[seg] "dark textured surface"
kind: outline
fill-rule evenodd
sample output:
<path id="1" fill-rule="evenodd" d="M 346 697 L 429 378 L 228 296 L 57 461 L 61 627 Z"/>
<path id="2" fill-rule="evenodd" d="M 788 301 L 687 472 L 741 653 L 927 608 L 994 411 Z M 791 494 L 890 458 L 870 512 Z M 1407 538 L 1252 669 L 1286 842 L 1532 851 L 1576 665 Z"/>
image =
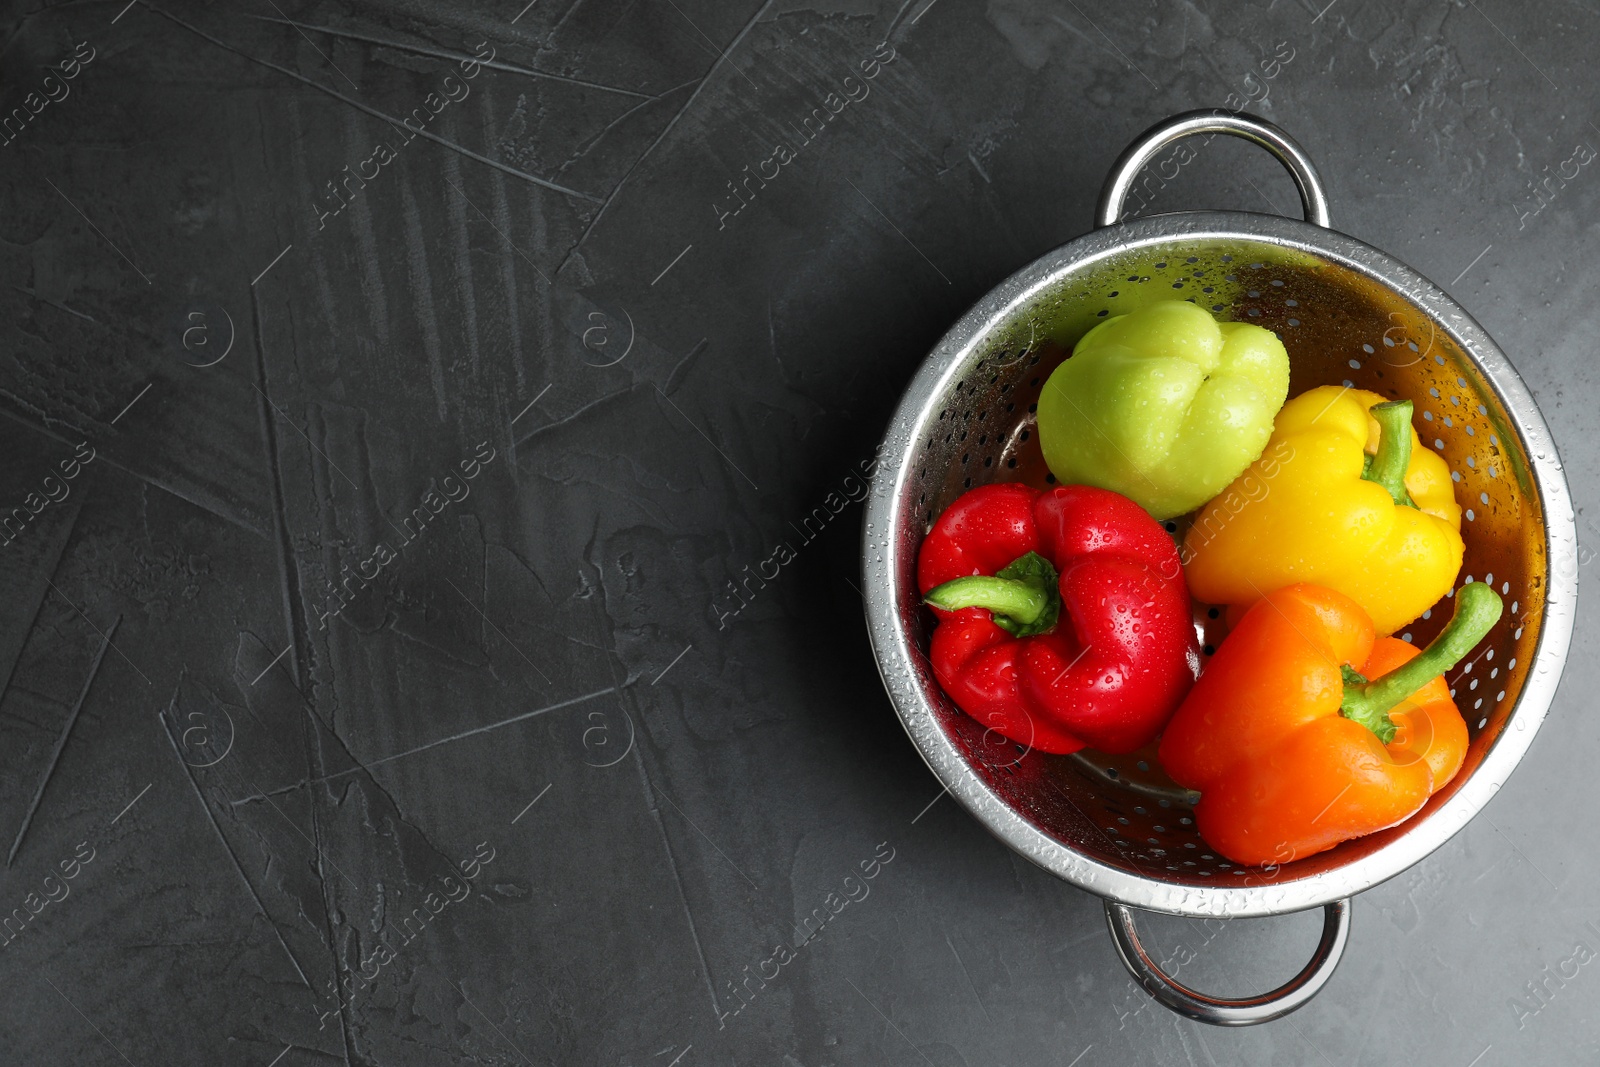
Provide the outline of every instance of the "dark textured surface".
<path id="1" fill-rule="evenodd" d="M 0 836 L 16 856 L 0 876 L 0 915 L 20 908 L 1 953 L 0 1062 L 12 1063 L 744 1065 L 1571 1064 L 1599 1058 L 1600 862 L 1590 844 L 1597 625 L 1585 601 L 1561 695 L 1525 763 L 1487 810 L 1437 855 L 1357 900 L 1351 949 L 1327 991 L 1295 1017 L 1242 1032 L 1178 1021 L 1135 989 L 1112 954 L 1099 903 L 1010 855 L 937 791 L 891 713 L 870 659 L 857 593 L 859 506 L 852 503 L 807 544 L 794 527 L 868 459 L 901 385 L 947 324 L 1009 271 L 1087 228 L 1104 169 L 1133 135 L 1167 113 L 1240 102 L 1285 126 L 1323 167 L 1337 226 L 1398 256 L 1445 286 L 1490 330 L 1528 381 L 1562 449 L 1580 510 L 1597 496 L 1593 276 L 1596 12 L 1564 2 L 1200 2 L 567 0 L 504 4 L 19 2 L 4 17 L 3 110 L 32 116 L 0 146 L 0 506 L 58 495 L 0 550 Z M 1156 942 L 1184 980 L 1229 994 L 1275 985 L 1307 955 L 1320 922 L 1307 915 L 1224 926 L 1153 919 Z M 1294 191 L 1274 163 L 1246 145 L 1216 141 L 1151 206 L 1291 208 Z M 788 541 L 797 556 L 742 608 L 726 585 Z M 794 130 L 832 91 L 843 110 L 806 139 Z M 424 135 L 408 141 L 398 122 L 437 92 Z M 1585 563 L 1600 533 L 1579 511 Z M 459 56 L 493 58 L 464 81 Z"/>

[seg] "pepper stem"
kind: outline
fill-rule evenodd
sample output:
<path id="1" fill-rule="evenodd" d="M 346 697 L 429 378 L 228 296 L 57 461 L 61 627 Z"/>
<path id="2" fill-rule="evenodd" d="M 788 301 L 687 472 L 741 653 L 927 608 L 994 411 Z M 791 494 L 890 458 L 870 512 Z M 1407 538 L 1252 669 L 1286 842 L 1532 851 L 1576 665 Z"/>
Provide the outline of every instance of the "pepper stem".
<path id="1" fill-rule="evenodd" d="M 1369 728 L 1386 745 L 1393 739 L 1396 729 L 1388 713 L 1433 679 L 1444 674 L 1465 657 L 1500 619 L 1503 609 L 1502 598 L 1489 586 L 1479 581 L 1463 586 L 1455 595 L 1455 613 L 1441 633 L 1418 655 L 1390 672 L 1370 681 L 1356 682 L 1361 676 L 1353 671 L 1347 671 L 1345 691 L 1340 714 Z"/>
<path id="2" fill-rule="evenodd" d="M 925 603 L 950 612 L 976 606 L 990 610 L 996 625 L 1019 637 L 1031 636 L 1052 628 L 1059 617 L 1060 597 L 1056 568 L 1037 552 L 1028 552 L 992 576 L 976 575 L 957 578 L 934 587 L 925 595 Z"/>
<path id="3" fill-rule="evenodd" d="M 1405 486 L 1405 477 L 1411 457 L 1413 404 L 1409 399 L 1373 405 L 1369 413 L 1379 424 L 1381 431 L 1378 449 L 1361 477 L 1387 489 L 1396 505 L 1416 507 Z"/>

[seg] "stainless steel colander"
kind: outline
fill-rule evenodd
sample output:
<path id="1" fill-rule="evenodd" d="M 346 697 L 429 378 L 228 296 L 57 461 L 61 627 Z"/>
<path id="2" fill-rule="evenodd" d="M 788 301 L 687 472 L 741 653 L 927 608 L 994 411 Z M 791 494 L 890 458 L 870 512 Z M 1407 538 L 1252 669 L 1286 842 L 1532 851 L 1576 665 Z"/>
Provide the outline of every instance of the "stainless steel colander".
<path id="1" fill-rule="evenodd" d="M 1408 266 L 1330 227 L 1326 197 L 1311 161 L 1279 128 L 1260 119 L 1224 111 L 1196 111 L 1147 130 L 1118 160 L 1101 195 L 1096 229 L 1022 268 L 981 300 L 940 340 L 910 384 L 885 437 L 864 520 L 864 577 L 870 636 L 886 688 L 914 744 L 947 790 L 990 831 L 1033 863 L 1104 899 L 1112 937 L 1133 977 L 1167 1007 L 1203 1022 L 1241 1026 L 1279 1017 L 1308 1001 L 1330 977 L 1348 937 L 1349 897 L 1402 872 L 1438 848 L 1488 802 L 1526 751 L 1551 703 L 1569 646 L 1577 593 L 1577 539 L 1570 493 L 1546 425 L 1517 373 L 1483 329 L 1447 295 Z M 932 621 L 915 588 L 916 552 L 933 521 L 965 488 L 995 481 L 1046 481 L 1033 412 L 1043 382 L 1075 341 L 1102 318 L 1160 300 L 1191 300 L 1227 319 L 1254 322 L 1278 333 L 1291 355 L 1291 394 L 1340 381 L 1416 404 L 1416 430 L 1452 469 L 1466 549 L 1461 582 L 1485 580 L 1502 593 L 1508 610 L 1472 656 L 1447 677 L 1472 739 L 1463 770 L 1403 825 L 1276 868 L 1241 867 L 1213 854 L 1194 829 L 1191 794 L 1167 779 L 1150 749 L 1118 758 L 1089 751 L 1054 757 L 1016 745 L 963 714 L 941 693 L 925 654 Z M 1166 975 L 1139 942 L 1130 907 L 1193 917 L 1249 918 L 1320 907 L 1326 908 L 1324 935 L 1310 964 L 1285 986 L 1258 997 L 1225 1000 L 1188 989 Z M 1238 135 L 1269 149 L 1297 181 L 1307 221 L 1243 212 L 1182 212 L 1122 221 L 1123 205 L 1141 168 L 1172 141 L 1202 132 Z M 1416 622 L 1407 633 L 1419 646 L 1432 638 L 1451 613 L 1445 607 Z M 1195 621 L 1208 650 L 1222 638 L 1221 622 L 1200 606 Z"/>

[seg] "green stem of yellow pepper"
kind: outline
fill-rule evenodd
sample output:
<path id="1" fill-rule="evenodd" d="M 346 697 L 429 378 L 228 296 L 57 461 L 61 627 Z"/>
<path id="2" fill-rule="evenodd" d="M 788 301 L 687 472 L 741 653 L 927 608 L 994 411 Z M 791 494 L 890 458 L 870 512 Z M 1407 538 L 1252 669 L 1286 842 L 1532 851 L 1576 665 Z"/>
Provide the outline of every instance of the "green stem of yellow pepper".
<path id="1" fill-rule="evenodd" d="M 1463 586 L 1456 594 L 1454 615 L 1442 632 L 1418 655 L 1388 673 L 1369 681 L 1349 667 L 1345 667 L 1345 693 L 1341 708 L 1342 715 L 1367 727 L 1386 745 L 1393 739 L 1396 729 L 1388 713 L 1428 682 L 1450 670 L 1476 646 L 1501 617 L 1503 606 L 1502 598 L 1486 583 L 1474 582 Z"/>
<path id="2" fill-rule="evenodd" d="M 1384 487 L 1397 505 L 1415 507 L 1414 503 L 1405 486 L 1405 476 L 1410 463 L 1412 444 L 1411 424 L 1414 406 L 1409 399 L 1373 405 L 1369 412 L 1379 424 L 1381 433 L 1377 452 L 1361 477 Z"/>

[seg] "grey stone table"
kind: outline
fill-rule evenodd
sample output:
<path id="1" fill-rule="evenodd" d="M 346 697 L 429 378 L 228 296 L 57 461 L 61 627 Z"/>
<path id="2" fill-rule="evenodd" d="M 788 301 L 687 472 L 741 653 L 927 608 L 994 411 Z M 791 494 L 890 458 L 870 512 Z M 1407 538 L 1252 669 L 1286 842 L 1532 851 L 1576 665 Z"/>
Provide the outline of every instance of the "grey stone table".
<path id="1" fill-rule="evenodd" d="M 1099 902 L 1011 856 L 937 790 L 894 718 L 869 657 L 858 597 L 859 470 L 920 356 L 966 306 L 1017 266 L 1087 229 L 1104 170 L 1130 138 L 1161 116 L 1198 106 L 1245 106 L 1287 127 L 1323 166 L 1337 226 L 1419 267 L 1483 321 L 1528 381 L 1562 448 L 1580 510 L 1599 494 L 1595 369 L 1596 11 L 1564 2 L 912 0 L 348 1 L 15 0 L 4 15 L 0 164 L 0 504 L 11 517 L 0 553 L 0 917 L 0 1060 L 7 1064 L 909 1065 L 1569 1064 L 1600 1058 L 1600 860 L 1592 846 L 1600 627 L 1586 601 L 1559 699 L 1526 761 L 1486 811 L 1437 855 L 1356 901 L 1353 943 L 1330 987 L 1302 1013 L 1256 1029 L 1221 1032 L 1176 1019 L 1134 989 L 1108 944 Z M 1320 921 L 1308 915 L 1223 926 L 1153 919 L 1156 943 L 1185 980 L 1236 995 L 1276 984 L 1308 954 Z M 1147 208 L 1291 209 L 1292 185 L 1265 155 L 1221 140 L 1155 189 Z M 1579 511 L 1586 562 L 1600 531 Z"/>

